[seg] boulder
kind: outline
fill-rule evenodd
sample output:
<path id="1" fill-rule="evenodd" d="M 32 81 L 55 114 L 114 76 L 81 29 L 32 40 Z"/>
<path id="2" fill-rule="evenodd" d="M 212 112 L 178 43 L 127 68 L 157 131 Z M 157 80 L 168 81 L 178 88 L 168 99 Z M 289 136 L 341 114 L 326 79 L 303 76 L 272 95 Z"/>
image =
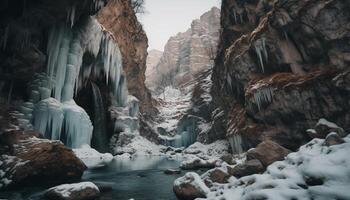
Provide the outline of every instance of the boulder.
<path id="1" fill-rule="evenodd" d="M 80 179 L 86 167 L 80 159 L 76 157 L 72 150 L 67 148 L 59 141 L 52 141 L 45 139 L 40 139 L 40 134 L 37 132 L 10 131 L 5 133 L 0 136 L 0 183 L 0 187 L 15 187 L 30 184 L 30 185 L 46 183 L 60 183 Z"/>
<path id="2" fill-rule="evenodd" d="M 65 184 L 50 188 L 44 194 L 44 199 L 51 200 L 94 200 L 99 198 L 100 194 L 100 192 L 97 186 L 91 182 L 80 182 L 82 183 L 69 184 Z"/>
<path id="3" fill-rule="evenodd" d="M 233 167 L 234 168 L 228 167 L 228 173 L 233 176 L 237 178 L 241 178 L 241 177 L 264 172 L 265 168 L 264 167 L 260 161 L 256 159 L 252 159 L 254 160 L 249 160 L 246 162 L 242 164 L 239 164 Z"/>
<path id="4" fill-rule="evenodd" d="M 338 134 L 339 136 L 344 137 L 345 135 L 345 133 L 343 129 L 334 123 L 330 122 L 323 118 L 319 120 L 315 127 L 315 129 L 316 133 L 313 134 L 309 134 L 310 137 L 315 138 L 320 138 L 322 139 L 326 137 L 329 133 L 334 132 Z"/>
<path id="5" fill-rule="evenodd" d="M 212 169 L 207 172 L 202 176 L 205 183 L 208 187 L 210 187 L 214 184 L 212 183 L 219 183 L 223 184 L 224 183 L 228 183 L 228 178 L 229 180 L 230 176 L 227 172 L 227 171 L 222 168 L 215 168 L 213 169 Z"/>
<path id="6" fill-rule="evenodd" d="M 164 174 L 171 175 L 176 174 L 180 174 L 181 172 L 181 170 L 177 169 L 166 169 L 164 172 Z"/>
<path id="7" fill-rule="evenodd" d="M 250 149 L 247 153 L 247 161 L 256 159 L 260 161 L 263 165 L 265 167 L 266 167 L 276 161 L 278 161 L 283 160 L 285 156 L 289 154 L 291 151 L 270 140 L 266 140 L 259 144 L 256 148 L 252 149 Z"/>
<path id="8" fill-rule="evenodd" d="M 333 132 L 331 133 L 329 133 L 326 138 L 324 142 L 324 145 L 329 146 L 331 146 L 341 144 L 345 142 L 337 133 Z"/>
<path id="9" fill-rule="evenodd" d="M 185 174 L 186 175 L 175 180 L 173 188 L 173 190 L 177 197 L 182 200 L 192 200 L 198 198 L 205 198 L 207 193 L 209 192 L 209 189 L 201 179 L 199 175 L 193 172 L 189 172 Z"/>
<path id="10" fill-rule="evenodd" d="M 236 163 L 235 159 L 233 158 L 232 154 L 226 154 L 222 156 L 219 158 L 228 164 L 231 165 L 235 165 Z"/>

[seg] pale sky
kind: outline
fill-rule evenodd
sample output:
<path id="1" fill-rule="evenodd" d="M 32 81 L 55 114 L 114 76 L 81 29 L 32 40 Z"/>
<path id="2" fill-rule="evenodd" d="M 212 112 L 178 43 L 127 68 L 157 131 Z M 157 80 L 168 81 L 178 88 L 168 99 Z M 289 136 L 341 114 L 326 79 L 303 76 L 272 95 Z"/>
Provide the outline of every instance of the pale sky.
<path id="1" fill-rule="evenodd" d="M 157 49 L 163 51 L 165 45 L 167 41 L 170 37 L 175 35 L 179 32 L 184 32 L 190 27 L 192 20 L 197 19 L 203 14 L 208 11 L 214 6 L 220 8 L 221 0 L 146 0 L 145 9 L 146 7 L 146 13 L 138 16 L 147 34 L 149 41 L 149 50 L 153 49 Z"/>

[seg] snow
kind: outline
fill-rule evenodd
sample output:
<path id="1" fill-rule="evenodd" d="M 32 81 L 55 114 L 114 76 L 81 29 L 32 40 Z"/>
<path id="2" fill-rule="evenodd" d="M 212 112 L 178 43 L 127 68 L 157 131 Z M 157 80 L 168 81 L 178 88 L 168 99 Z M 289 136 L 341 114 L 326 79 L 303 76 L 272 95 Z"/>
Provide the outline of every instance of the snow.
<path id="1" fill-rule="evenodd" d="M 61 185 L 54 187 L 53 187 L 47 190 L 48 191 L 53 191 L 62 195 L 62 197 L 70 197 L 71 193 L 84 190 L 87 188 L 91 188 L 95 190 L 99 191 L 98 187 L 94 184 L 91 182 L 80 182 L 82 183 L 66 184 Z"/>
<path id="2" fill-rule="evenodd" d="M 112 154 L 108 153 L 103 153 L 105 154 L 100 153 L 88 145 L 83 145 L 81 148 L 77 149 L 73 149 L 74 152 L 77 157 L 83 161 L 85 165 L 89 168 L 96 168 L 107 165 L 109 163 L 113 160 L 113 158 Z"/>
<path id="3" fill-rule="evenodd" d="M 334 128 L 336 129 L 340 128 L 339 126 L 334 123 L 330 122 L 327 120 L 323 118 L 321 118 L 320 120 L 319 118 L 318 124 L 317 122 L 316 126 L 323 125 L 324 125 L 330 128 Z"/>
<path id="4" fill-rule="evenodd" d="M 114 147 L 114 152 L 117 154 L 124 153 L 122 154 L 128 153 L 125 155 L 127 158 L 127 154 L 136 156 L 149 155 L 162 155 L 164 154 L 160 151 L 165 147 L 154 143 L 139 135 L 136 135 L 131 141 L 130 143 L 123 146 L 120 146 Z M 121 133 L 124 134 L 129 134 L 127 133 Z"/>
<path id="5" fill-rule="evenodd" d="M 350 151 L 350 135 L 343 139 L 347 142 L 345 143 L 328 147 L 324 144 L 324 139 L 315 139 L 300 148 L 298 152 L 289 154 L 284 161 L 278 161 L 268 166 L 267 171 L 263 174 L 257 174 L 240 178 L 240 179 L 231 178 L 229 184 L 218 184 L 213 186 L 207 195 L 207 199 L 239 199 L 243 200 L 254 199 L 285 200 L 295 199 L 304 200 L 315 199 L 319 200 L 340 199 L 350 199 L 350 158 L 348 155 Z"/>
<path id="6" fill-rule="evenodd" d="M 174 185 L 175 186 L 181 187 L 182 184 L 189 184 L 195 187 L 201 193 L 206 194 L 210 192 L 209 188 L 204 183 L 199 175 L 193 172 L 189 172 L 185 174 L 186 175 L 175 180 Z"/>

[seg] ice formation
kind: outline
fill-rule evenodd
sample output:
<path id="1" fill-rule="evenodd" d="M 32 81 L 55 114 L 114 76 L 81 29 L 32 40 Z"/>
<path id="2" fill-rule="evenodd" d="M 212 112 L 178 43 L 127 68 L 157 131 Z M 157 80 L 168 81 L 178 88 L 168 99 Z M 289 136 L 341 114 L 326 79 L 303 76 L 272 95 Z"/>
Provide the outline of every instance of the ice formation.
<path id="1" fill-rule="evenodd" d="M 243 152 L 243 144 L 241 135 L 237 134 L 232 135 L 234 136 L 229 137 L 229 142 L 232 149 L 233 154 L 242 154 Z"/>
<path id="2" fill-rule="evenodd" d="M 262 69 L 262 72 L 266 71 L 265 70 L 264 66 L 264 62 L 263 57 L 267 63 L 268 59 L 268 55 L 266 47 L 266 39 L 264 38 L 262 38 L 256 41 L 255 42 L 255 50 L 259 60 L 259 63 Z"/>
<path id="3" fill-rule="evenodd" d="M 254 103 L 258 106 L 258 110 L 260 111 L 263 103 L 268 103 L 272 102 L 273 98 L 274 90 L 272 87 L 267 86 L 263 86 L 254 91 L 253 98 Z"/>
<path id="4" fill-rule="evenodd" d="M 35 129 L 44 133 L 47 138 L 52 139 L 60 139 L 68 146 L 74 148 L 78 148 L 85 144 L 90 145 L 93 131 L 93 127 L 90 118 L 83 108 L 79 107 L 75 102 L 73 98 L 79 89 L 84 86 L 90 77 L 101 78 L 103 72 L 105 79 L 112 92 L 112 104 L 121 107 L 128 105 L 127 79 L 122 73 L 122 57 L 118 46 L 115 42 L 113 36 L 100 25 L 95 18 L 90 17 L 80 23 L 74 24 L 75 7 L 72 7 L 68 15 L 71 26 L 63 23 L 53 25 L 49 35 L 47 50 L 48 59 L 47 68 L 47 72 L 35 75 L 33 82 L 30 87 L 30 100 L 22 106 L 23 119 L 33 123 Z M 103 113 L 103 103 L 97 87 L 93 86 L 93 92 L 95 103 L 95 109 L 96 115 L 95 124 L 99 124 L 102 119 L 100 114 Z M 85 53 L 91 54 L 96 59 L 92 62 L 83 66 L 83 57 Z M 135 116 L 138 111 L 138 107 L 133 104 L 131 113 Z M 105 131 L 103 127 L 97 126 L 97 132 Z M 95 6 L 101 5 L 101 1 L 95 0 Z"/>

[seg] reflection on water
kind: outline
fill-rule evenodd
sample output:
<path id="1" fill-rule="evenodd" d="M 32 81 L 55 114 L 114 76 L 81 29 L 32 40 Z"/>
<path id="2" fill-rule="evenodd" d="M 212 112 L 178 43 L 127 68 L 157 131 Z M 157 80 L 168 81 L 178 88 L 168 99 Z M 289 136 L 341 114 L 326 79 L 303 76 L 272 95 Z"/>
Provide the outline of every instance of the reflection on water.
<path id="1" fill-rule="evenodd" d="M 164 157 L 156 156 L 143 156 L 141 157 L 137 157 L 130 159 L 121 158 L 115 159 L 107 166 L 102 168 L 89 170 L 84 173 L 83 177 L 83 181 L 91 181 L 102 187 L 102 200 L 127 200 L 131 199 L 138 200 L 177 200 L 172 190 L 174 180 L 184 174 L 184 172 L 176 175 L 165 175 L 163 171 L 170 168 L 178 168 L 180 164 L 179 160 L 170 160 Z M 48 187 L 27 187 L 14 191 L 4 191 L 0 192 L 0 199 L 19 200 L 35 200 L 39 199 L 38 195 Z"/>
<path id="2" fill-rule="evenodd" d="M 170 160 L 164 157 L 153 156 L 151 157 L 146 157 L 138 157 L 131 159 L 115 159 L 110 165 L 105 168 L 101 169 L 90 170 L 85 173 L 83 177 L 84 180 L 91 181 L 104 185 L 108 187 L 112 187 L 112 191 L 103 194 L 103 199 L 111 199 L 126 200 L 130 199 L 141 200 L 177 200 L 172 190 L 172 186 L 175 179 L 181 176 L 181 174 L 175 175 L 165 175 L 163 171 L 169 168 L 176 168 L 180 165 L 179 161 L 174 160 Z"/>

